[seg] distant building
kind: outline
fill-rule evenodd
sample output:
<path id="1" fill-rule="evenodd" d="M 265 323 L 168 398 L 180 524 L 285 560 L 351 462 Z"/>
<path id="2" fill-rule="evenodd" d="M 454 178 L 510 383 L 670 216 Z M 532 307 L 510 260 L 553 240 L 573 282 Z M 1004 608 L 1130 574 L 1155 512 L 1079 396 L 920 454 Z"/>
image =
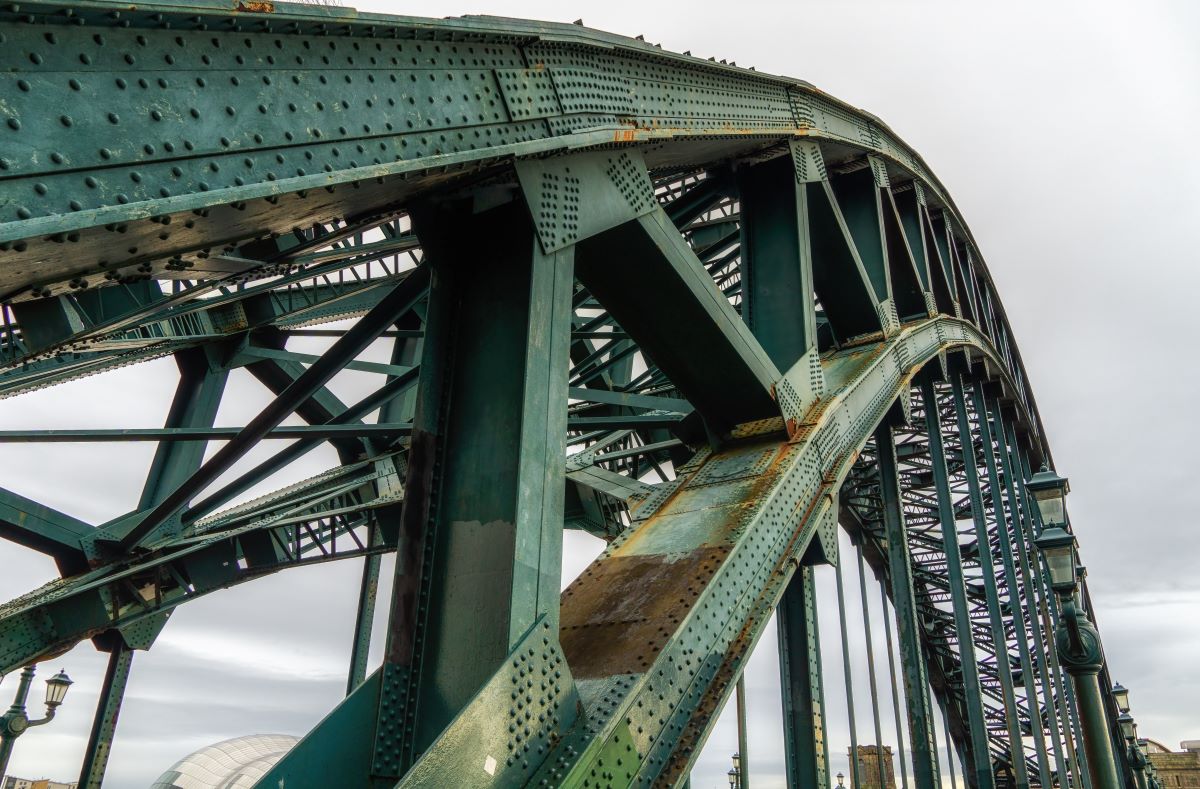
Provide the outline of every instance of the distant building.
<path id="1" fill-rule="evenodd" d="M 250 789 L 298 742 L 298 738 L 290 735 L 250 735 L 220 742 L 203 748 L 185 757 L 166 770 L 152 785 L 151 789 Z"/>
<path id="2" fill-rule="evenodd" d="M 1 789 L 77 789 L 78 783 L 74 782 L 66 783 L 54 781 L 47 779 L 28 779 L 10 775 L 5 777 Z"/>
<path id="3" fill-rule="evenodd" d="M 1181 742 L 1182 751 L 1174 753 L 1157 741 L 1146 739 L 1145 743 L 1148 758 L 1157 771 L 1158 777 L 1165 789 L 1200 789 L 1200 739 Z"/>
<path id="4" fill-rule="evenodd" d="M 857 747 L 857 755 L 859 782 L 858 789 L 896 789 L 896 784 L 892 750 L 890 746 L 862 745 Z M 881 757 L 883 762 L 885 783 L 881 787 L 879 764 Z"/>

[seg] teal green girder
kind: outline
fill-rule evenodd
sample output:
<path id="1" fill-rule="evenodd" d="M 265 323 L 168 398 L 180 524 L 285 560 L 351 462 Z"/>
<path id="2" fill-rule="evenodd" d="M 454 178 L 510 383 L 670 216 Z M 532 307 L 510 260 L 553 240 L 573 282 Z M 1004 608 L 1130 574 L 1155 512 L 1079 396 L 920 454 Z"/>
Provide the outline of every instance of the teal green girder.
<path id="1" fill-rule="evenodd" d="M 0 534 L 56 557 L 65 577 L 0 607 L 0 673 L 92 639 L 105 648 L 148 648 L 174 605 L 290 566 L 366 556 L 348 698 L 259 785 L 440 786 L 451 769 L 459 786 L 681 784 L 746 660 L 791 583 L 793 625 L 782 623 L 790 785 L 829 784 L 818 656 L 803 654 L 818 606 L 803 585 L 813 565 L 835 561 L 843 485 L 859 484 L 871 437 L 904 425 L 917 375 L 987 381 L 1008 412 L 1005 467 L 1049 455 L 1020 355 L 982 257 L 947 193 L 918 156 L 877 119 L 804 83 L 693 57 L 578 26 L 481 17 L 428 20 L 284 3 L 0 5 L 0 333 L 0 398 L 169 354 L 219 375 L 245 365 L 281 399 L 320 358 L 287 350 L 286 341 L 316 325 L 363 316 L 405 284 L 418 293 L 386 333 L 398 342 L 391 365 L 348 358 L 325 360 L 387 377 L 387 389 L 349 407 L 318 386 L 295 411 L 320 432 L 226 489 L 166 513 L 143 535 L 137 525 L 162 495 L 99 529 L 0 490 Z M 930 679 L 959 749 L 984 773 L 1007 758 L 996 730 L 989 661 L 982 651 L 979 710 L 921 629 L 940 619 L 919 595 L 900 628 L 904 676 Z M 414 556 L 393 605 L 384 667 L 362 679 L 380 553 Z M 326 474 L 218 513 L 219 509 L 322 440 L 332 440 L 343 463 Z M 468 474 L 487 444 L 461 427 L 492 407 L 518 414 L 513 425 L 483 426 L 519 467 L 484 493 Z M 609 547 L 557 600 L 559 522 L 603 536 Z M 471 660 L 451 657 L 455 611 L 494 613 Z M 462 567 L 483 577 L 487 605 L 473 609 L 449 579 Z M 186 414 L 152 437 L 183 440 L 185 428 L 238 439 Z M 174 486 L 198 470 L 160 447 L 158 466 Z M 510 274 L 456 275 L 494 254 Z M 380 405 L 397 431 L 370 429 L 359 421 Z M 1035 717 L 1028 694 L 1006 703 L 1026 725 Z M 1078 785 L 1074 765 L 1035 781 Z M 1049 625 L 1047 600 L 1030 590 L 1027 604 Z M 448 316 L 472 304 L 478 330 Z M 341 758 L 325 759 L 330 741 L 345 745 Z M 545 372 L 571 367 L 567 382 Z"/>

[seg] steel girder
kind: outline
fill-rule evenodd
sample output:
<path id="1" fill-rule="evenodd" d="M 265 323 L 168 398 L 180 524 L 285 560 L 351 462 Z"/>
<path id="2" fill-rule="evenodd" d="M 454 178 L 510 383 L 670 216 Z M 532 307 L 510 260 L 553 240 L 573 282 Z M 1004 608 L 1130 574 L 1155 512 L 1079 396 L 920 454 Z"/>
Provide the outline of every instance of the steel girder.
<path id="1" fill-rule="evenodd" d="M 0 130 L 0 397 L 173 353 L 181 382 L 162 431 L 9 431 L 0 440 L 158 439 L 143 496 L 124 517 L 93 527 L 6 490 L 0 498 L 0 535 L 54 556 L 64 577 L 0 607 L 0 671 L 35 661 L 89 637 L 113 655 L 81 781 L 100 784 L 134 650 L 149 648 L 174 605 L 290 566 L 365 557 L 347 699 L 259 785 L 443 785 L 448 773 L 462 786 L 681 784 L 771 613 L 778 607 L 789 785 L 827 785 L 829 760 L 813 567 L 838 562 L 837 521 L 854 535 L 864 600 L 869 564 L 894 608 L 916 784 L 937 784 L 935 700 L 972 786 L 1080 784 L 1072 696 L 1045 637 L 1058 612 L 1029 548 L 1033 525 L 1021 480 L 1048 452 L 1021 360 L 986 266 L 951 200 L 918 156 L 876 119 L 797 81 L 704 61 L 583 27 L 480 18 L 418 20 L 280 3 L 222 8 L 88 3 L 0 6 L 5 127 Z M 226 375 L 245 366 L 276 398 L 244 428 L 213 425 Z M 380 553 L 401 551 L 383 667 L 365 676 Z M 562 527 L 584 528 L 609 542 L 601 557 L 557 597 Z M 273 474 L 327 440 L 342 465 L 305 482 L 247 501 Z M 286 435 L 299 441 L 215 490 L 205 488 L 254 442 Z M 348 406 L 324 387 L 343 368 L 382 375 L 375 390 Z M 292 336 L 336 339 L 321 356 L 288 350 Z M 379 337 L 395 341 L 390 364 L 355 358 Z M 230 441 L 212 460 L 200 462 L 211 439 Z M 309 427 L 276 428 L 292 412 Z"/>

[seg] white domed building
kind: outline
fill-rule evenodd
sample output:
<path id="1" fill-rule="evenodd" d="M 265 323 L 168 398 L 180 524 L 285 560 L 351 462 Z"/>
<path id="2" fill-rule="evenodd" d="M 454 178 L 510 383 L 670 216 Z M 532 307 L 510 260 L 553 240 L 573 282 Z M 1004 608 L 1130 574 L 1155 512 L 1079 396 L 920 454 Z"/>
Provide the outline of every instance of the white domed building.
<path id="1" fill-rule="evenodd" d="M 152 784 L 151 789 L 250 789 L 264 775 L 298 742 L 299 738 L 288 735 L 259 734 L 235 738 L 204 747 L 183 758 L 167 770 Z"/>

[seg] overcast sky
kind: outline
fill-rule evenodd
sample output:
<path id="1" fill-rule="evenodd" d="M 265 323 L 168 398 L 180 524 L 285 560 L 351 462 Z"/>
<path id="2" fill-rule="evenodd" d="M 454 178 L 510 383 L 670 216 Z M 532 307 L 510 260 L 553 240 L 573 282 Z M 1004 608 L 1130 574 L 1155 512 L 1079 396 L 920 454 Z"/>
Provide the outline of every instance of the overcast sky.
<path id="1" fill-rule="evenodd" d="M 951 2 L 839 0 L 706 2 L 465 0 L 414 5 L 368 0 L 359 9 L 445 16 L 473 13 L 573 21 L 692 52 L 802 79 L 879 116 L 922 155 L 950 191 L 982 248 L 1013 326 L 1061 472 L 1072 479 L 1071 507 L 1113 677 L 1128 686 L 1141 733 L 1173 747 L 1200 734 L 1200 686 L 1194 666 L 1200 650 L 1200 541 L 1193 516 L 1200 432 L 1192 411 L 1200 394 L 1195 356 L 1196 297 L 1200 290 L 1200 158 L 1191 139 L 1200 127 L 1200 6 L 1189 2 Z M 278 575 L 194 602 L 178 610 L 151 653 L 137 653 L 106 787 L 141 789 L 177 759 L 203 744 L 249 733 L 304 733 L 338 701 L 343 689 L 360 565 L 343 562 Z M 135 504 L 153 448 L 149 445 L 0 446 L 4 486 L 93 523 L 121 514 Z M 163 360 L 0 402 L 0 427 L 152 427 L 162 424 L 174 385 L 174 363 Z M 16 775 L 75 779 L 106 659 L 86 644 L 41 669 L 42 678 L 64 666 L 76 681 L 55 723 L 22 736 L 9 769 Z M 759 645 L 748 672 L 754 787 L 781 787 L 782 742 L 773 627 Z M 822 607 L 833 769 L 846 769 L 847 734 L 834 609 Z M 0 543 L 0 599 L 9 599 L 53 577 L 53 564 L 39 555 Z M 722 787 L 735 744 L 731 715 L 724 715 L 696 766 L 694 788 Z M 243 424 L 269 397 L 248 375 L 235 372 L 217 424 Z M 569 534 L 565 576 L 577 574 L 599 547 L 592 539 Z M 860 743 L 873 742 L 864 667 L 855 661 Z M 299 479 L 337 463 L 325 449 L 289 473 Z M 332 387 L 351 400 L 366 374 L 347 373 Z M 819 573 L 825 603 L 831 600 L 832 569 Z M 7 705 L 16 676 L 0 684 L 0 707 Z M 857 576 L 848 574 L 849 606 L 857 605 Z M 868 587 L 874 622 L 880 615 L 877 587 Z M 861 654 L 862 633 L 852 633 L 852 653 Z M 885 713 L 884 742 L 896 742 Z"/>

